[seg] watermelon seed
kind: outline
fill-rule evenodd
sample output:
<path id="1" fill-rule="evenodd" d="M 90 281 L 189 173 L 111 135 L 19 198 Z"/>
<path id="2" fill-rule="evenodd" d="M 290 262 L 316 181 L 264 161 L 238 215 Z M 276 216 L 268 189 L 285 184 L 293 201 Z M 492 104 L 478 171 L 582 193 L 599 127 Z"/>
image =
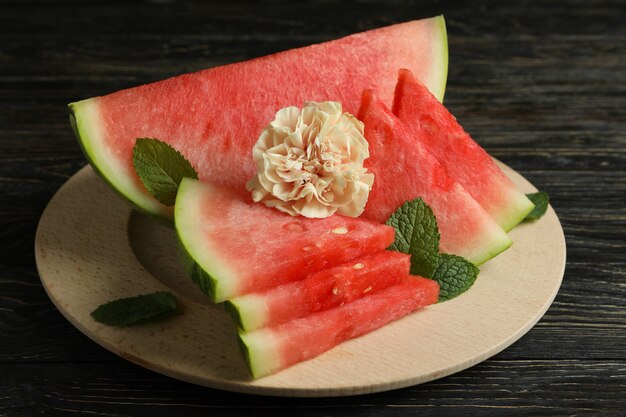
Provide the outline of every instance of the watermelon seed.
<path id="1" fill-rule="evenodd" d="M 364 268 L 364 264 L 362 263 L 358 263 L 353 266 L 353 269 L 357 270 L 362 269 Z"/>
<path id="2" fill-rule="evenodd" d="M 312 250 L 314 248 L 311 246 L 306 246 L 302 248 L 303 251 L 307 251 L 307 252 Z"/>
<path id="3" fill-rule="evenodd" d="M 366 293 L 372 290 L 372 286 L 368 286 L 363 292 L 364 293 Z"/>
<path id="4" fill-rule="evenodd" d="M 301 224 L 295 222 L 292 222 L 288 223 L 283 226 L 286 230 L 294 232 L 302 232 L 306 230 L 306 228 Z"/>
<path id="5" fill-rule="evenodd" d="M 334 295 L 338 294 L 338 289 L 337 287 L 333 287 L 332 292 Z"/>
<path id="6" fill-rule="evenodd" d="M 332 233 L 337 234 L 346 234 L 348 231 L 346 227 L 338 227 L 332 231 Z"/>

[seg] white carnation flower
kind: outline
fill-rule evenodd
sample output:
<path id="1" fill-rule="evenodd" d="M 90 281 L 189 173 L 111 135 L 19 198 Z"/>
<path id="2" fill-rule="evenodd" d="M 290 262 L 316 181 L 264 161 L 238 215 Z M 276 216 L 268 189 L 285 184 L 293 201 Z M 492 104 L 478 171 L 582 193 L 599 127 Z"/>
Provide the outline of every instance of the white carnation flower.
<path id="1" fill-rule="evenodd" d="M 247 183 L 247 189 L 252 192 L 252 197 L 255 202 L 261 201 L 269 207 L 274 207 L 286 213 L 314 218 L 328 217 L 336 212 L 355 218 L 362 213 L 375 177 L 363 167 L 364 160 L 369 157 L 368 144 L 363 135 L 363 123 L 350 114 L 342 112 L 341 104 L 336 102 L 306 102 L 302 110 L 295 107 L 283 108 L 277 112 L 275 118 L 263 131 L 253 149 L 253 158 L 259 173 Z"/>

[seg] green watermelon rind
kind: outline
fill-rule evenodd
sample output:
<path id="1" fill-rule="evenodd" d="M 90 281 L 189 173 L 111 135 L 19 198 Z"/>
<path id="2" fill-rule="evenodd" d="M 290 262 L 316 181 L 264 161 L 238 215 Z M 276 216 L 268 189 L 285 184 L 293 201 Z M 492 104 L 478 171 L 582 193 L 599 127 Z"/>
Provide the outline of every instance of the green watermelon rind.
<path id="1" fill-rule="evenodd" d="M 178 245 L 183 263 L 192 280 L 212 301 L 217 302 L 217 292 L 218 284 L 217 280 L 204 270 L 193 258 L 185 246 L 180 236 L 177 231 L 177 237 Z"/>
<path id="2" fill-rule="evenodd" d="M 229 314 L 235 323 L 238 328 L 244 329 L 244 323 L 242 319 L 242 315 L 241 313 L 238 305 L 228 300 L 224 302 L 224 307 L 225 309 Z"/>
<path id="3" fill-rule="evenodd" d="M 514 199 L 515 203 L 515 209 L 511 210 L 509 207 L 508 214 L 502 215 L 495 221 L 502 227 L 504 231 L 508 232 L 511 230 L 524 220 L 529 213 L 534 209 L 534 205 L 522 192 L 518 191 Z"/>
<path id="4" fill-rule="evenodd" d="M 128 201 L 140 211 L 155 217 L 169 220 L 173 220 L 173 211 L 171 207 L 166 207 L 153 197 L 140 185 L 132 182 L 132 177 L 124 174 L 124 167 L 116 166 L 117 159 L 108 155 L 105 147 L 101 145 L 102 141 L 102 135 L 99 129 L 102 124 L 94 98 L 68 104 L 70 112 L 69 118 L 71 127 L 88 162 L 100 177 L 119 195 Z"/>
<path id="5" fill-rule="evenodd" d="M 238 342 L 242 353 L 253 377 L 255 379 L 268 375 L 280 368 L 280 358 L 278 357 L 277 348 L 272 337 L 262 329 L 249 333 L 238 328 Z"/>
<path id="6" fill-rule="evenodd" d="M 258 328 L 265 327 L 268 321 L 267 308 L 263 299 L 255 294 L 250 294 L 237 297 L 225 301 L 224 306 L 226 310 L 231 316 L 233 320 L 239 328 L 245 331 L 250 331 Z"/>
<path id="7" fill-rule="evenodd" d="M 237 334 L 237 341 L 248 368 L 252 374 L 254 379 L 256 376 L 254 370 L 258 368 L 257 362 L 251 354 L 251 350 L 244 338 L 245 333 L 238 329 Z"/>
<path id="8" fill-rule="evenodd" d="M 192 190 L 187 190 L 202 182 L 188 178 L 183 178 L 179 187 L 174 210 L 175 227 L 179 246 L 186 261 L 187 269 L 190 273 L 193 282 L 214 302 L 219 303 L 224 301 L 232 295 L 227 287 L 226 282 L 234 284 L 237 280 L 236 273 L 222 260 L 220 256 L 205 246 L 201 247 L 193 242 L 193 236 L 198 234 L 197 225 L 197 215 L 186 213 L 182 213 L 189 210 L 188 206 L 194 204 L 185 200 L 199 196 Z M 185 219 L 191 219 L 189 227 L 185 227 Z"/>
<path id="9" fill-rule="evenodd" d="M 511 247 L 513 243 L 512 239 L 505 233 L 502 233 L 503 237 L 498 244 L 488 245 L 493 249 L 484 253 L 480 257 L 469 259 L 473 264 L 477 266 L 482 264 L 490 260 Z"/>

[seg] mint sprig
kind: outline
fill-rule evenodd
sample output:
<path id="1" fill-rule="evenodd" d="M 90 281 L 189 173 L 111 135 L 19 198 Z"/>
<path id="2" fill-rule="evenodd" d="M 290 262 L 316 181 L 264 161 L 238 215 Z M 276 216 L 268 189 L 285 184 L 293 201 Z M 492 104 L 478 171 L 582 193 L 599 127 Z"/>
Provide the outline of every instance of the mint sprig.
<path id="1" fill-rule="evenodd" d="M 423 200 L 418 198 L 405 203 L 393 213 L 386 223 L 396 229 L 395 241 L 388 249 L 404 253 L 411 254 L 411 274 L 429 277 L 434 273 L 437 263 L 440 236 L 436 219 L 431 209 Z"/>
<path id="2" fill-rule="evenodd" d="M 396 229 L 395 241 L 388 249 L 411 255 L 411 273 L 435 280 L 440 284 L 439 303 L 460 295 L 472 286 L 478 275 L 479 269 L 470 262 L 459 256 L 439 253 L 439 244 L 440 236 L 435 215 L 430 208 L 420 197 L 406 202 L 392 214 L 386 223 Z"/>
<path id="3" fill-rule="evenodd" d="M 127 326 L 144 322 L 168 317 L 177 312 L 177 302 L 175 297 L 169 292 L 162 291 L 128 298 L 118 299 L 105 304 L 101 305 L 94 310 L 91 315 L 95 320 L 101 323 L 114 326 Z"/>
<path id="4" fill-rule="evenodd" d="M 546 213 L 549 202 L 549 195 L 545 192 L 539 192 L 535 193 L 526 194 L 526 195 L 536 207 L 526 216 L 524 220 L 535 220 L 540 218 Z"/>
<path id="5" fill-rule="evenodd" d="M 198 178 L 197 172 L 183 155 L 168 144 L 157 139 L 149 138 L 138 138 L 133 149 L 133 165 L 135 170 L 141 181 L 150 194 L 163 204 L 169 206 L 173 206 L 175 202 L 176 194 L 181 181 L 185 177 L 196 179 Z"/>
<path id="6" fill-rule="evenodd" d="M 438 263 L 434 273 L 431 278 L 439 283 L 440 287 L 439 302 L 445 301 L 453 298 L 461 294 L 470 288 L 474 283 L 480 270 L 472 263 L 459 256 L 447 254 L 441 254 L 438 258 Z"/>

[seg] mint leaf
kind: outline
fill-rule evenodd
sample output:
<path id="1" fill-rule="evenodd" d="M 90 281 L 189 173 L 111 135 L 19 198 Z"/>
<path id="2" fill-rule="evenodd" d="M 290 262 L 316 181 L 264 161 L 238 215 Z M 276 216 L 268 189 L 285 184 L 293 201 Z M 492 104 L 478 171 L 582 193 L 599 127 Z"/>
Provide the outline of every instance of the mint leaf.
<path id="1" fill-rule="evenodd" d="M 388 249 L 406 253 L 411 255 L 411 273 L 425 277 L 431 277 L 437 265 L 440 237 L 435 216 L 430 208 L 422 199 L 418 198 L 406 202 L 391 215 L 386 224 L 392 226 L 396 229 L 395 241 Z"/>
<path id="2" fill-rule="evenodd" d="M 473 285 L 479 273 L 479 269 L 470 262 L 459 256 L 447 254 L 441 254 L 438 259 L 438 264 L 431 278 L 439 283 L 440 287 L 439 302 L 442 302 L 454 298 L 467 290 Z"/>
<path id="3" fill-rule="evenodd" d="M 133 149 L 133 165 L 135 170 L 141 181 L 150 194 L 162 203 L 168 206 L 173 206 L 175 202 L 176 194 L 182 178 L 187 177 L 197 179 L 198 176 L 195 170 L 182 154 L 173 148 L 168 144 L 157 139 L 147 138 L 138 138 Z"/>
<path id="4" fill-rule="evenodd" d="M 479 269 L 470 262 L 459 256 L 450 254 L 439 254 L 439 245 L 440 235 L 438 230 L 436 218 L 430 208 L 422 199 L 418 198 L 405 203 L 393 213 L 386 223 L 396 228 L 396 239 L 389 249 L 405 253 L 411 255 L 411 274 L 418 275 L 435 280 L 440 286 L 439 303 L 460 295 L 472 286 L 478 275 Z"/>
<path id="5" fill-rule="evenodd" d="M 538 219 L 543 216 L 546 212 L 549 202 L 549 195 L 545 192 L 538 192 L 525 195 L 535 204 L 535 208 L 528 214 L 524 220 L 534 220 Z"/>
<path id="6" fill-rule="evenodd" d="M 127 326 L 150 320 L 168 317 L 177 311 L 177 303 L 176 299 L 171 293 L 162 291 L 128 298 L 124 298 L 109 302 L 100 306 L 93 311 L 91 315 L 95 320 L 101 323 L 114 326 Z"/>

